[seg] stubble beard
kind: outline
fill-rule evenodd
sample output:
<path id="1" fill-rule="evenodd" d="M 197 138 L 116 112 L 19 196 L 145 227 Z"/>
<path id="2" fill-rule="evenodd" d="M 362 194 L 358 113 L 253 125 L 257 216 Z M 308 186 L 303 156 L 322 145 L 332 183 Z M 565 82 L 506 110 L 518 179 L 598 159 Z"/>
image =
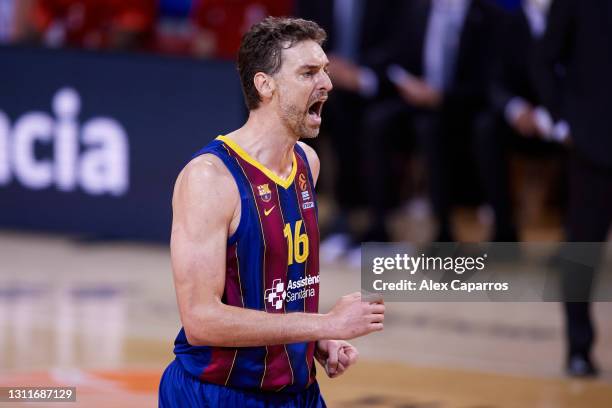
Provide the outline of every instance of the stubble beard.
<path id="1" fill-rule="evenodd" d="M 306 139 L 312 139 L 318 137 L 320 127 L 310 127 L 306 124 L 308 116 L 308 109 L 300 109 L 298 106 L 289 104 L 281 103 L 281 119 L 284 125 L 293 132 L 294 135 L 299 139 L 303 138 Z"/>

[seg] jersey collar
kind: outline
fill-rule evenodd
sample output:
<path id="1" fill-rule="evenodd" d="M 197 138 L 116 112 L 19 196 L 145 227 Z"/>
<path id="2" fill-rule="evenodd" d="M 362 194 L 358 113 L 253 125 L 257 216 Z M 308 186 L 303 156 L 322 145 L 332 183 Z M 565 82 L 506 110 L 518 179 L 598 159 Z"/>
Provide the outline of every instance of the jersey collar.
<path id="1" fill-rule="evenodd" d="M 216 139 L 221 141 L 228 146 L 239 156 L 244 160 L 258 169 L 274 182 L 286 189 L 293 183 L 297 170 L 297 161 L 295 152 L 292 152 L 292 169 L 289 175 L 286 179 L 281 177 L 271 170 L 266 167 L 251 156 L 234 141 L 225 136 L 221 135 L 216 138 Z"/>

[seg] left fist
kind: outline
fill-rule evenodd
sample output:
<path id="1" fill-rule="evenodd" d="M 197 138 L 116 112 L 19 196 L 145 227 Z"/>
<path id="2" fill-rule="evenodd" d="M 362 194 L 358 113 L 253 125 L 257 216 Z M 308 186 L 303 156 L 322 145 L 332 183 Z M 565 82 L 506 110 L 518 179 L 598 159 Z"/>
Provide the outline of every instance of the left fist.
<path id="1" fill-rule="evenodd" d="M 359 355 L 358 350 L 348 342 L 341 340 L 319 340 L 316 345 L 315 353 L 315 357 L 325 369 L 328 376 L 332 378 L 338 377 L 346 371 L 348 367 L 356 363 Z"/>

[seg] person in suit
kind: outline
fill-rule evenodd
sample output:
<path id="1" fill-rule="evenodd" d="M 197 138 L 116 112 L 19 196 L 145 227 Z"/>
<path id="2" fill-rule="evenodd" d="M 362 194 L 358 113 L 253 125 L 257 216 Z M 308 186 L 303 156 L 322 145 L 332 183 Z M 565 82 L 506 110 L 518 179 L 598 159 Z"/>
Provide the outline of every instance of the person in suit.
<path id="1" fill-rule="evenodd" d="M 552 136 L 546 122 L 542 122 L 542 115 L 549 119 L 549 114 L 541 104 L 536 87 L 533 68 L 536 45 L 544 33 L 546 26 L 547 11 L 550 3 L 548 0 L 523 0 L 517 8 L 504 13 L 504 18 L 500 23 L 500 30 L 488 93 L 489 97 L 489 109 L 479 119 L 479 130 L 476 134 L 477 140 L 475 144 L 480 174 L 486 194 L 496 214 L 494 241 L 514 242 L 518 237 L 514 220 L 509 182 L 509 153 L 513 151 L 528 157 L 540 159 L 559 153 L 558 145 L 541 139 L 551 139 Z"/>
<path id="2" fill-rule="evenodd" d="M 612 3 L 606 0 L 594 0 L 587 2 L 576 0 L 554 0 L 549 14 L 547 30 L 538 49 L 536 70 L 538 89 L 544 103 L 551 112 L 562 139 L 570 142 L 569 179 L 569 198 L 566 225 L 567 240 L 573 242 L 605 242 L 612 222 L 612 103 L 612 49 L 608 40 L 612 35 Z M 595 339 L 595 332 L 591 318 L 589 303 L 581 299 L 569 299 L 582 301 L 569 301 L 564 304 L 567 341 L 567 373 L 574 376 L 591 376 L 597 374 L 597 369 L 590 356 Z M 588 256 L 592 262 L 592 268 L 582 269 L 587 279 L 580 279 L 583 292 L 588 292 L 590 284 L 588 277 L 598 265 L 602 249 L 595 246 Z"/>
<path id="3" fill-rule="evenodd" d="M 363 125 L 361 121 L 371 102 L 377 98 L 378 90 L 374 68 L 380 65 L 384 47 L 393 33 L 394 21 L 402 0 L 297 0 L 296 5 L 296 16 L 315 21 L 328 32 L 328 39 L 324 46 L 330 60 L 330 73 L 335 89 L 326 106 L 327 119 L 324 130 L 330 134 L 331 147 L 336 160 L 335 180 L 333 185 L 338 207 L 338 213 L 327 237 L 321 244 L 321 257 L 326 261 L 331 261 L 347 254 L 359 241 L 356 233 L 348 226 L 347 217 L 350 211 L 363 201 L 364 192 L 362 187 L 364 175 L 360 166 L 354 165 L 363 161 L 360 145 L 363 139 Z"/>
<path id="4" fill-rule="evenodd" d="M 495 4 L 486 0 L 417 0 L 404 3 L 396 36 L 387 49 L 385 69 L 378 71 L 379 91 L 385 97 L 369 109 L 366 118 L 364 149 L 367 153 L 368 185 L 372 223 L 368 238 L 378 241 L 388 240 L 385 222 L 387 211 L 384 198 L 386 190 L 394 187 L 380 181 L 390 179 L 387 159 L 390 148 L 408 137 L 404 129 L 411 128 L 424 155 L 431 203 L 439 225 L 436 241 L 454 241 L 450 218 L 451 208 L 454 200 L 453 175 L 457 169 L 466 167 L 464 158 L 468 154 L 477 115 L 485 108 L 491 55 L 494 47 L 499 10 Z"/>
<path id="5" fill-rule="evenodd" d="M 490 94 L 491 104 L 495 111 L 502 116 L 508 126 L 517 134 L 528 137 L 537 135 L 538 130 L 535 112 L 540 102 L 534 81 L 533 68 L 534 55 L 536 42 L 542 37 L 546 28 L 546 6 L 542 0 L 524 0 L 520 8 L 507 14 L 500 39 L 498 64 L 494 72 Z"/>

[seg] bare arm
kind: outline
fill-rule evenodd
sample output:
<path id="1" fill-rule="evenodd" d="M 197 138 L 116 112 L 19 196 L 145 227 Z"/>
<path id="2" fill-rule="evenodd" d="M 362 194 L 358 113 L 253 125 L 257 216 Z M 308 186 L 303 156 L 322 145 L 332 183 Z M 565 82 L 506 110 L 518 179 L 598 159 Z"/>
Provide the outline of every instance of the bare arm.
<path id="1" fill-rule="evenodd" d="M 362 302 L 359 293 L 347 295 L 327 314 L 292 313 L 286 314 L 273 314 L 226 305 L 221 300 L 224 291 L 226 248 L 229 228 L 239 206 L 239 193 L 231 175 L 218 158 L 211 155 L 203 155 L 189 163 L 177 179 L 173 200 L 173 221 L 171 241 L 171 254 L 175 285 L 180 315 L 190 345 L 206 345 L 232 347 L 255 346 L 313 341 L 323 338 L 352 338 L 382 329 L 384 305 Z"/>

